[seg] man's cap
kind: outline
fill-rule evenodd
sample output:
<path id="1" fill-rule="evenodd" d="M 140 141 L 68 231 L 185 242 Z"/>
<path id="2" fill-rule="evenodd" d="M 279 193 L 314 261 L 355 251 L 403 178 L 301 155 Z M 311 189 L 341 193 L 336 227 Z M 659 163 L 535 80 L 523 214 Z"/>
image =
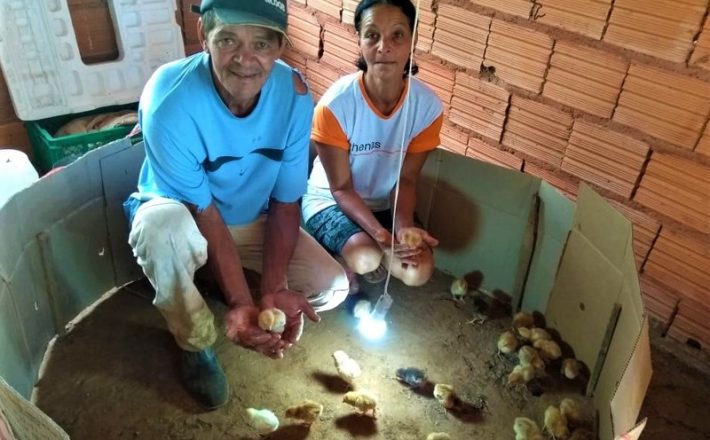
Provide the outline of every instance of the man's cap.
<path id="1" fill-rule="evenodd" d="M 288 39 L 287 32 L 287 13 L 286 0 L 202 0 L 200 7 L 192 4 L 192 11 L 201 14 L 213 10 L 219 20 L 225 24 L 234 25 L 247 25 L 258 26 L 268 28 L 281 33 Z"/>

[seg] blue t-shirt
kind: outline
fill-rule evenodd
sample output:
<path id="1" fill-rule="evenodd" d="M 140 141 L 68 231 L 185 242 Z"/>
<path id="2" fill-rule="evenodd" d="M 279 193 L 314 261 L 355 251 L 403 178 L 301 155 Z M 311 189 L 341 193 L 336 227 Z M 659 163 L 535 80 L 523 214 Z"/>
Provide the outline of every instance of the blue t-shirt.
<path id="1" fill-rule="evenodd" d="M 194 205 L 201 211 L 214 202 L 227 225 L 242 225 L 250 223 L 267 210 L 270 198 L 286 203 L 298 201 L 306 190 L 308 149 L 313 109 L 311 93 L 296 94 L 292 68 L 278 60 L 262 89 L 257 105 L 247 117 L 237 117 L 230 112 L 218 94 L 213 81 L 208 54 L 201 52 L 190 57 L 161 66 L 148 81 L 141 96 L 139 107 L 139 123 L 143 132 L 146 154 L 139 176 L 138 189 L 123 205 L 131 222 L 139 204 L 157 197 L 166 197 Z"/>

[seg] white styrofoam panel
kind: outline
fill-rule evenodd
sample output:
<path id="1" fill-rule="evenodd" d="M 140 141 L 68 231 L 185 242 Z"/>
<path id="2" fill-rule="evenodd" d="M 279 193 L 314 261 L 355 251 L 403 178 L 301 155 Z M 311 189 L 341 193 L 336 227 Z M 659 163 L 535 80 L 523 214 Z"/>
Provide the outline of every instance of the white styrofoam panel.
<path id="1" fill-rule="evenodd" d="M 156 68 L 165 63 L 185 56 L 180 28 L 175 19 L 175 0 L 107 0 L 113 19 L 119 53 L 118 60 L 86 66 L 82 61 L 66 0 L 0 0 L 0 61 L 17 116 L 23 120 L 33 120 L 90 110 L 116 104 L 137 102 L 145 82 Z"/>

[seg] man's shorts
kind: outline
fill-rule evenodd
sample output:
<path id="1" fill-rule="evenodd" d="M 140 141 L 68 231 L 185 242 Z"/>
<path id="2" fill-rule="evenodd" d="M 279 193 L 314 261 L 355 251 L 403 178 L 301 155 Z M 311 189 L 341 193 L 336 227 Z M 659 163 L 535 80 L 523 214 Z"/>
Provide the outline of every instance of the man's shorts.
<path id="1" fill-rule="evenodd" d="M 336 204 L 320 211 L 308 220 L 305 225 L 305 229 L 326 249 L 332 254 L 337 255 L 341 255 L 342 248 L 350 237 L 360 232 L 364 232 L 362 228 L 351 220 Z M 392 230 L 392 218 L 390 210 L 372 212 L 382 226 L 389 230 Z"/>

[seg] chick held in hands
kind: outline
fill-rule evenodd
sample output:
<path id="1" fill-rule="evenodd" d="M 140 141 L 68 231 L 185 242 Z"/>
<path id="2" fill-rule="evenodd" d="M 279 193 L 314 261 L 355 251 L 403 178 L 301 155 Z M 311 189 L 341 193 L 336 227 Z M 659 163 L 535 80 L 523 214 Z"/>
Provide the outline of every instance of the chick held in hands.
<path id="1" fill-rule="evenodd" d="M 276 415 L 271 411 L 267 409 L 263 409 L 247 408 L 246 410 L 249 420 L 250 425 L 255 428 L 260 435 L 268 434 L 277 430 L 279 426 L 279 421 Z"/>
<path id="2" fill-rule="evenodd" d="M 420 232 L 415 229 L 405 229 L 402 234 L 403 243 L 408 247 L 414 249 L 421 247 L 423 243 L 423 238 Z"/>
<path id="3" fill-rule="evenodd" d="M 321 416 L 324 406 L 317 402 L 307 399 L 302 402 L 286 409 L 285 414 L 287 418 L 297 419 L 307 426 L 312 425 Z"/>
<path id="4" fill-rule="evenodd" d="M 367 414 L 370 410 L 374 419 L 376 417 L 376 413 L 377 403 L 376 399 L 372 396 L 363 392 L 354 391 L 350 391 L 344 395 L 342 401 L 347 404 L 352 406 L 360 410 L 363 414 Z"/>
<path id="5" fill-rule="evenodd" d="M 338 350 L 332 354 L 338 374 L 343 380 L 352 386 L 356 378 L 360 376 L 362 372 L 359 364 L 342 350 Z"/>
<path id="6" fill-rule="evenodd" d="M 286 316 L 284 312 L 277 308 L 268 308 L 260 312 L 258 316 L 258 324 L 261 329 L 264 330 L 276 333 L 283 333 L 286 323 Z"/>

